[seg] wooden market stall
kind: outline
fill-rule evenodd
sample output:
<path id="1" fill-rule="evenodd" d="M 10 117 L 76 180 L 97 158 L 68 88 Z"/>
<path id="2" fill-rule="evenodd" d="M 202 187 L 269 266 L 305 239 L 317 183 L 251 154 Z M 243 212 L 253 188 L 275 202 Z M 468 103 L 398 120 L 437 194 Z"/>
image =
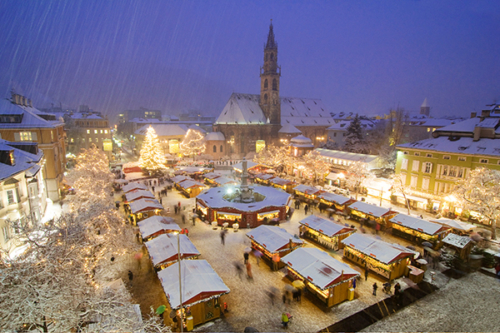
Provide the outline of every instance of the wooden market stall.
<path id="1" fill-rule="evenodd" d="M 469 256 L 473 247 L 475 243 L 471 239 L 469 236 L 462 236 L 450 233 L 443 240 L 443 244 L 444 246 L 452 249 L 461 259 L 465 261 L 469 261 Z"/>
<path id="2" fill-rule="evenodd" d="M 177 232 L 181 232 L 181 228 L 175 223 L 174 219 L 170 217 L 158 216 L 153 216 L 143 220 L 138 223 L 141 235 L 143 241 L 148 241 L 162 234 Z"/>
<path id="3" fill-rule="evenodd" d="M 127 185 L 123 186 L 123 188 L 122 188 L 124 193 L 127 193 L 131 191 L 138 190 L 148 190 L 148 187 L 145 185 L 141 183 L 133 182 L 131 182 Z"/>
<path id="4" fill-rule="evenodd" d="M 263 254 L 263 259 L 269 263 L 272 270 L 277 270 L 285 266 L 279 259 L 296 249 L 304 245 L 304 241 L 287 232 L 286 230 L 276 226 L 270 226 L 262 225 L 245 234 L 249 238 L 250 238 L 253 249 L 258 250 Z"/>
<path id="5" fill-rule="evenodd" d="M 219 177 L 213 180 L 215 186 L 236 185 L 240 183 L 234 179 L 226 177 Z"/>
<path id="6" fill-rule="evenodd" d="M 348 213 L 350 214 L 350 218 L 359 221 L 365 221 L 369 224 L 377 224 L 381 226 L 386 226 L 390 227 L 389 219 L 390 219 L 399 213 L 387 208 L 381 207 L 363 202 L 357 201 L 348 206 Z"/>
<path id="7" fill-rule="evenodd" d="M 389 220 L 392 228 L 392 234 L 409 240 L 419 244 L 425 241 L 435 244 L 446 236 L 451 230 L 451 228 L 447 226 L 431 222 L 415 217 L 400 213 Z"/>
<path id="8" fill-rule="evenodd" d="M 310 215 L 299 222 L 300 226 L 299 229 L 303 238 L 308 238 L 329 249 L 333 249 L 336 250 L 341 249 L 345 246 L 340 241 L 348 237 L 356 231 L 354 228 L 347 227 L 316 215 Z"/>
<path id="9" fill-rule="evenodd" d="M 126 201 L 129 203 L 140 199 L 155 199 L 155 197 L 153 193 L 152 193 L 148 190 L 132 190 L 134 191 L 129 191 L 129 192 L 125 194 Z"/>
<path id="10" fill-rule="evenodd" d="M 273 174 L 269 174 L 265 173 L 263 174 L 259 174 L 255 175 L 254 180 L 254 182 L 265 185 L 270 185 L 270 180 L 275 177 Z"/>
<path id="11" fill-rule="evenodd" d="M 262 164 L 259 164 L 252 161 L 246 161 L 247 163 L 247 170 L 249 174 L 255 175 L 263 172 L 269 169 L 269 167 Z M 243 162 L 239 162 L 239 163 L 233 165 L 233 169 L 236 174 L 239 175 L 242 173 L 243 167 Z"/>
<path id="12" fill-rule="evenodd" d="M 269 181 L 272 186 L 283 190 L 287 192 L 292 194 L 296 185 L 296 184 L 293 180 L 285 179 L 277 177 L 275 177 L 269 180 Z"/>
<path id="13" fill-rule="evenodd" d="M 204 174 L 204 180 L 207 185 L 215 185 L 215 179 L 216 179 L 223 176 L 222 173 L 216 172 L 212 172 Z"/>
<path id="14" fill-rule="evenodd" d="M 180 183 L 185 182 L 183 181 L 193 180 L 192 178 L 184 175 L 177 175 L 177 176 L 170 178 L 170 181 L 174 183 L 175 188 L 180 189 Z"/>
<path id="15" fill-rule="evenodd" d="M 466 222 L 444 218 L 440 218 L 438 219 L 431 219 L 430 222 L 437 223 L 446 226 L 450 227 L 452 229 L 451 232 L 460 235 L 467 235 L 471 233 L 476 227 L 476 226 Z"/>
<path id="16" fill-rule="evenodd" d="M 179 167 L 176 167 L 176 171 L 174 173 L 177 175 L 184 175 L 195 176 L 200 176 L 213 170 L 213 169 L 201 167 L 187 166 L 183 166 Z"/>
<path id="17" fill-rule="evenodd" d="M 354 296 L 353 281 L 361 274 L 349 266 L 333 258 L 327 253 L 316 248 L 300 248 L 285 256 L 281 260 L 287 267 L 287 274 L 293 280 L 298 280 L 302 281 L 310 292 L 315 295 L 329 308 L 346 300 L 352 300 Z"/>
<path id="18" fill-rule="evenodd" d="M 160 215 L 163 210 L 163 206 L 155 199 L 140 199 L 130 203 L 130 209 L 134 224 L 136 225 L 138 221 L 142 220 L 155 215 Z"/>
<path id="19" fill-rule="evenodd" d="M 182 270 L 179 274 L 179 263 L 175 263 L 159 272 L 158 275 L 171 309 L 175 311 L 179 319 L 182 311 L 183 325 L 188 330 L 192 330 L 193 326 L 199 325 L 216 319 L 221 316 L 221 296 L 230 292 L 230 290 L 206 260 L 182 260 L 180 264 Z M 179 280 L 182 282 L 182 306 L 180 301 Z"/>
<path id="20" fill-rule="evenodd" d="M 389 280 L 395 279 L 405 274 L 405 270 L 411 261 L 411 257 L 415 255 L 415 252 L 409 250 L 397 244 L 390 244 L 380 240 L 356 233 L 341 241 L 345 245 L 344 252 L 344 257 L 363 267 L 364 267 L 384 277 Z"/>
<path id="21" fill-rule="evenodd" d="M 323 192 L 317 195 L 320 200 L 320 209 L 325 208 L 325 209 L 329 208 L 333 208 L 337 211 L 345 212 L 347 206 L 355 202 L 355 199 L 348 198 L 344 196 L 328 192 Z"/>
<path id="22" fill-rule="evenodd" d="M 189 198 L 193 198 L 197 196 L 199 194 L 205 189 L 205 185 L 202 184 L 193 180 L 187 180 L 177 184 L 179 185 L 179 189 L 185 196 Z"/>
<path id="23" fill-rule="evenodd" d="M 318 195 L 322 192 L 321 190 L 315 187 L 301 184 L 295 187 L 294 190 L 295 194 L 300 197 L 298 198 L 309 200 L 316 200 Z"/>
<path id="24" fill-rule="evenodd" d="M 144 243 L 147 249 L 151 260 L 155 269 L 160 270 L 171 265 L 178 260 L 178 254 L 180 251 L 181 260 L 193 259 L 197 259 L 200 254 L 198 250 L 185 234 L 163 234 Z M 178 250 L 178 241 L 180 244 L 180 250 Z M 179 241 L 176 237 L 180 237 Z"/>

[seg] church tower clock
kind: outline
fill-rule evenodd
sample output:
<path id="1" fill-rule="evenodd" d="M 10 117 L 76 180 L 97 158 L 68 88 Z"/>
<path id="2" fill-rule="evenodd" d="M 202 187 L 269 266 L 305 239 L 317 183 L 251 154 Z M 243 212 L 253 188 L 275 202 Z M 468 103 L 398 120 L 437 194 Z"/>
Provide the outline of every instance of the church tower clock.
<path id="1" fill-rule="evenodd" d="M 272 19 L 271 21 L 267 42 L 264 46 L 264 66 L 260 68 L 261 85 L 260 102 L 259 104 L 265 115 L 267 123 L 274 124 L 281 124 L 281 106 L 279 92 L 281 69 L 277 64 L 278 56 L 278 49 L 273 30 Z"/>

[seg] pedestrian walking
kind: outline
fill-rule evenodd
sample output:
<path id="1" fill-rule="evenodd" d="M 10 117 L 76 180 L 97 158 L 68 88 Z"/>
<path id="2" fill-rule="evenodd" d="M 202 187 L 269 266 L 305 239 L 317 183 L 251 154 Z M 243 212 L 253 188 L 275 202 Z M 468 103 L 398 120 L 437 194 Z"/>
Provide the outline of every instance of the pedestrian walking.
<path id="1" fill-rule="evenodd" d="M 182 221 L 184 225 L 186 222 L 185 216 L 186 215 L 182 214 Z"/>
<path id="2" fill-rule="evenodd" d="M 252 271 L 250 262 L 248 262 L 246 263 L 247 277 L 249 279 L 253 279 Z"/>
<path id="3" fill-rule="evenodd" d="M 184 233 L 187 235 L 185 236 L 189 236 L 189 232 L 187 228 L 184 228 Z"/>
<path id="4" fill-rule="evenodd" d="M 154 195 L 155 192 L 155 186 L 152 186 L 152 191 Z"/>
<path id="5" fill-rule="evenodd" d="M 180 213 L 181 207 L 181 203 L 179 200 L 178 205 L 178 209 Z"/>
<path id="6" fill-rule="evenodd" d="M 365 265 L 365 271 L 364 273 L 365 279 L 366 282 L 369 274 L 368 269 Z"/>
<path id="7" fill-rule="evenodd" d="M 160 195 L 159 200 L 159 202 L 162 206 L 162 198 Z"/>
<path id="8" fill-rule="evenodd" d="M 304 207 L 305 215 L 307 215 L 308 211 L 308 207 L 307 203 Z"/>
<path id="9" fill-rule="evenodd" d="M 299 289 L 297 289 L 297 301 L 300 302 L 301 302 L 301 297 L 302 291 L 299 287 Z"/>
<path id="10" fill-rule="evenodd" d="M 268 297 L 269 297 L 272 304 L 274 307 L 275 293 L 273 291 L 269 290 L 267 291 Z"/>
<path id="11" fill-rule="evenodd" d="M 381 228 L 379 223 L 377 223 L 375 229 L 377 235 L 380 229 Z"/>
<path id="12" fill-rule="evenodd" d="M 240 264 L 241 263 L 234 263 L 237 273 L 237 274 L 241 281 L 242 280 L 242 276 L 241 278 L 242 272 L 242 268 Z"/>
<path id="13" fill-rule="evenodd" d="M 247 264 L 248 262 L 249 257 L 249 253 L 248 252 L 244 252 L 244 263 Z"/>
<path id="14" fill-rule="evenodd" d="M 221 230 L 220 236 L 221 240 L 221 244 L 224 245 L 225 245 L 225 234 L 224 230 Z M 245 263 L 246 265 L 246 260 Z"/>
<path id="15" fill-rule="evenodd" d="M 117 211 L 120 207 L 120 203 L 118 202 L 116 202 L 116 206 L 115 204 Z M 61 207 L 62 209 L 62 204 Z"/>
<path id="16" fill-rule="evenodd" d="M 174 207 L 175 214 L 179 213 L 178 212 L 178 208 L 175 204 Z"/>
<path id="17" fill-rule="evenodd" d="M 281 320 L 282 322 L 283 328 L 287 328 L 288 326 L 289 320 L 288 316 L 286 312 L 283 312 L 281 316 Z"/>
<path id="18" fill-rule="evenodd" d="M 133 274 L 131 270 L 130 271 L 129 269 L 128 274 L 130 285 L 132 285 L 133 278 Z"/>
<path id="19" fill-rule="evenodd" d="M 257 265 L 260 266 L 260 261 L 262 254 L 259 250 L 255 250 L 254 253 L 254 254 L 256 258 Z"/>
<path id="20" fill-rule="evenodd" d="M 397 306 L 400 306 L 401 302 L 400 301 L 402 295 L 401 292 L 401 287 L 399 283 L 395 283 L 397 284 L 394 287 L 394 299 Z"/>
<path id="21" fill-rule="evenodd" d="M 376 282 L 373 284 L 373 295 L 376 296 L 376 292 L 378 288 L 378 286 Z"/>

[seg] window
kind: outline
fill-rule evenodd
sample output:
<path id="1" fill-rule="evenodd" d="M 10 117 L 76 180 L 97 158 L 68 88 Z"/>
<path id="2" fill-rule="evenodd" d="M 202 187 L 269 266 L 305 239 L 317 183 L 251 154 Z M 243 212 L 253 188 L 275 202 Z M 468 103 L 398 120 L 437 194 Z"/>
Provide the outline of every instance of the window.
<path id="1" fill-rule="evenodd" d="M 431 173 L 432 171 L 432 163 L 430 162 L 425 162 L 423 166 L 423 169 L 424 173 Z"/>
<path id="2" fill-rule="evenodd" d="M 274 55 L 272 52 L 270 55 L 270 60 L 273 61 L 274 59 Z"/>
<path id="3" fill-rule="evenodd" d="M 108 130 L 105 130 L 104 133 L 107 134 L 108 134 Z"/>
<path id="4" fill-rule="evenodd" d="M 96 138 L 95 141 L 96 143 L 99 142 L 99 140 L 98 142 L 99 138 Z"/>
<path id="5" fill-rule="evenodd" d="M 448 166 L 444 165 L 446 166 L 443 166 L 442 170 L 442 174 L 443 176 L 447 176 L 448 174 Z"/>
<path id="6" fill-rule="evenodd" d="M 266 93 L 264 96 L 264 102 L 266 105 L 268 101 L 268 97 Z"/>
<path id="7" fill-rule="evenodd" d="M 100 134 L 103 134 L 103 130 L 100 130 Z"/>
<path id="8" fill-rule="evenodd" d="M 256 143 L 256 153 L 259 153 L 261 150 L 265 149 L 265 141 L 263 140 L 257 140 Z"/>
<path id="9" fill-rule="evenodd" d="M 52 131 L 50 131 L 51 135 L 51 141 L 55 140 L 54 139 L 54 132 Z"/>
<path id="10" fill-rule="evenodd" d="M 466 157 L 460 157 L 462 156 L 458 157 L 458 161 L 466 161 Z"/>
<path id="11" fill-rule="evenodd" d="M 272 88 L 275 92 L 277 89 L 277 80 L 275 79 L 273 79 L 273 84 Z"/>
<path id="12" fill-rule="evenodd" d="M 87 130 L 87 134 L 90 134 L 90 130 Z"/>
<path id="13" fill-rule="evenodd" d="M 268 81 L 269 80 L 265 79 L 264 84 L 264 89 L 267 89 L 268 87 Z"/>
<path id="14" fill-rule="evenodd" d="M 408 151 L 404 151 L 403 153 L 404 155 L 408 155 Z"/>
<path id="15" fill-rule="evenodd" d="M 213 148 L 213 152 L 216 153 L 217 149 L 216 150 L 216 145 L 214 145 Z"/>
<path id="16" fill-rule="evenodd" d="M 85 143 L 85 138 L 82 138 L 82 143 Z"/>
<path id="17" fill-rule="evenodd" d="M 453 166 L 451 166 L 450 165 L 449 170 L 448 176 L 452 177 L 456 177 L 457 175 L 457 168 Z"/>
<path id="18" fill-rule="evenodd" d="M 488 163 L 488 159 L 480 159 L 480 163 L 488 164 L 486 163 Z"/>
<path id="19" fill-rule="evenodd" d="M 429 188 L 429 178 L 423 178 L 422 181 L 422 189 L 424 190 L 428 190 Z"/>
<path id="20" fill-rule="evenodd" d="M 8 205 L 10 205 L 16 203 L 14 196 L 14 191 L 12 190 L 8 190 L 7 193 Z"/>
<path id="21" fill-rule="evenodd" d="M 98 132 L 97 128 L 95 131 L 94 129 L 94 134 L 97 134 Z"/>
<path id="22" fill-rule="evenodd" d="M 92 138 L 89 138 L 89 143 L 92 142 Z"/>
<path id="23" fill-rule="evenodd" d="M 426 154 L 427 159 L 428 158 L 432 158 L 433 156 L 434 155 L 427 153 L 429 154 Z"/>
<path id="24" fill-rule="evenodd" d="M 19 133 L 20 137 L 20 141 L 32 141 L 32 139 L 31 132 L 21 132 Z"/>
<path id="25" fill-rule="evenodd" d="M 70 141 L 72 143 L 74 143 L 74 138 L 71 138 Z"/>
<path id="26" fill-rule="evenodd" d="M 407 170 L 408 166 L 408 159 L 404 159 L 402 160 L 401 169 L 403 170 Z"/>
<path id="27" fill-rule="evenodd" d="M 415 188 L 417 187 L 417 183 L 418 177 L 416 176 L 411 176 L 411 180 L 410 187 Z"/>
<path id="28" fill-rule="evenodd" d="M 412 171 L 417 172 L 418 172 L 419 168 L 419 161 L 414 160 L 412 163 Z"/>
<path id="29" fill-rule="evenodd" d="M 220 151 L 222 154 L 223 150 L 223 145 L 220 145 Z"/>
<path id="30" fill-rule="evenodd" d="M 335 132 L 334 132 L 333 135 L 335 138 L 337 133 Z"/>
<path id="31" fill-rule="evenodd" d="M 414 155 L 416 156 L 420 156 L 420 152 L 415 152 Z"/>
<path id="32" fill-rule="evenodd" d="M 431 128 L 427 128 L 427 132 L 430 132 Z"/>
<path id="33" fill-rule="evenodd" d="M 457 177 L 462 178 L 463 178 L 463 177 L 465 173 L 465 169 L 463 168 L 459 168 L 458 170 Z"/>
<path id="34" fill-rule="evenodd" d="M 444 155 L 443 158 L 445 160 L 449 160 L 452 158 L 448 155 Z"/>

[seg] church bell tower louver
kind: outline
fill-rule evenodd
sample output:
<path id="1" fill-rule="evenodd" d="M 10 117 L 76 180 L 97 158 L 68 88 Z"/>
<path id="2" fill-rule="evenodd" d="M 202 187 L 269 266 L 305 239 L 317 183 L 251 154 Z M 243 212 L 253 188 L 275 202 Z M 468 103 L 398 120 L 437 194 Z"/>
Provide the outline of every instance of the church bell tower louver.
<path id="1" fill-rule="evenodd" d="M 279 92 L 281 69 L 277 64 L 278 56 L 278 46 L 275 40 L 273 29 L 272 20 L 271 21 L 267 41 L 264 45 L 264 66 L 260 68 L 261 86 L 260 100 L 259 104 L 265 115 L 269 124 L 281 124 L 281 106 Z"/>

